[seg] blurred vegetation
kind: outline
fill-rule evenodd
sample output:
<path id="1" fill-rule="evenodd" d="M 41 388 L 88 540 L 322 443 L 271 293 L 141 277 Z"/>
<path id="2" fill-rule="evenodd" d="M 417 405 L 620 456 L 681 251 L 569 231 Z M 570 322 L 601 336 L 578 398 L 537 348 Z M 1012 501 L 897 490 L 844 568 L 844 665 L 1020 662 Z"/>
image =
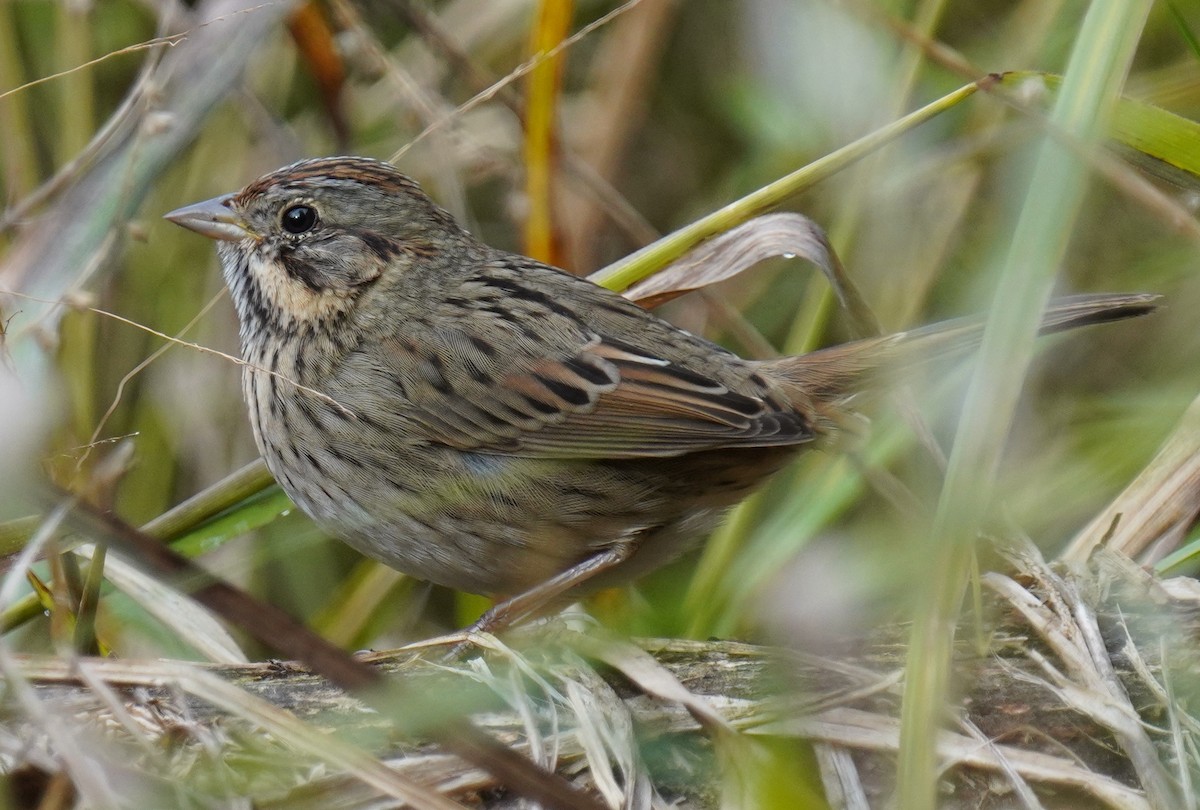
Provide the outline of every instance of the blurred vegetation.
<path id="1" fill-rule="evenodd" d="M 164 211 L 227 191 L 294 159 L 341 152 L 391 158 L 483 239 L 588 274 L 992 71 L 1064 72 L 1087 5 L 1081 0 L 852 0 L 645 0 L 633 3 L 529 72 L 530 51 L 601 20 L 621 4 L 604 2 L 341 0 L 280 6 L 25 0 L 0 4 L 0 170 L 5 206 L 0 258 L 0 313 L 9 370 L 0 380 L 0 520 L 45 513 L 30 486 L 47 477 L 141 525 L 257 458 L 241 398 L 239 368 L 227 359 L 174 344 L 104 313 L 236 355 L 236 324 L 210 244 L 161 220 Z M 1092 177 L 1054 285 L 1059 292 L 1142 291 L 1163 294 L 1166 310 L 1152 317 L 1046 340 L 1025 386 L 998 478 L 995 524 L 1028 535 L 1052 557 L 1145 466 L 1199 390 L 1197 178 L 1135 154 Z M 646 578 L 634 593 L 601 595 L 592 606 L 613 627 L 639 635 L 732 636 L 815 649 L 876 623 L 907 618 L 931 567 L 924 543 L 943 478 L 937 455 L 918 439 L 908 409 L 885 397 L 831 452 L 809 452 L 735 512 L 706 549 Z M 1007 86 L 977 94 L 857 164 L 790 198 L 785 205 L 821 223 L 865 297 L 888 330 L 990 308 L 1052 100 Z M 479 598 L 430 590 L 366 561 L 321 534 L 269 489 L 206 522 L 165 532 L 212 570 L 290 611 L 347 648 L 383 648 L 463 625 L 487 605 Z M 663 308 L 666 318 L 747 354 L 804 351 L 849 336 L 823 277 L 801 262 L 780 259 Z M 1176 0 L 1152 5 L 1123 93 L 1187 119 L 1200 120 L 1200 10 Z M 119 585 L 104 585 L 95 621 L 100 648 L 124 656 L 196 657 L 196 649 Z M 910 386 L 921 419 L 944 452 L 950 447 L 969 372 L 966 363 L 921 373 Z M 45 651 L 69 647 L 53 616 L 59 582 L 35 605 L 28 588 L 4 606 L 12 650 Z M 15 552 L 34 523 L 0 528 L 6 551 Z M 1197 162 L 1200 140 L 1172 145 L 1180 162 Z M 256 22 L 264 27 L 252 48 L 228 44 Z M 115 115 L 119 134 L 89 145 Z M 55 580 L 44 561 L 31 568 L 39 582 Z"/>

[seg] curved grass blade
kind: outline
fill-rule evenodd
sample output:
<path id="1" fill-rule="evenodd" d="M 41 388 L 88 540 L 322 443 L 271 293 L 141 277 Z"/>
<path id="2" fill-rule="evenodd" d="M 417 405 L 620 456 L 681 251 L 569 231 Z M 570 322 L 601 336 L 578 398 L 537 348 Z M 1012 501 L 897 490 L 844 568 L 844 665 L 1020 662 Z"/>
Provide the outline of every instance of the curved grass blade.
<path id="1" fill-rule="evenodd" d="M 815 265 L 825 274 L 844 309 L 850 314 L 857 334 L 864 336 L 878 334 L 880 327 L 859 291 L 848 276 L 822 228 L 807 217 L 796 213 L 775 213 L 757 217 L 703 243 L 663 270 L 634 284 L 624 292 L 625 296 L 648 308 L 653 308 L 680 295 L 732 278 L 769 257 L 803 258 Z"/>

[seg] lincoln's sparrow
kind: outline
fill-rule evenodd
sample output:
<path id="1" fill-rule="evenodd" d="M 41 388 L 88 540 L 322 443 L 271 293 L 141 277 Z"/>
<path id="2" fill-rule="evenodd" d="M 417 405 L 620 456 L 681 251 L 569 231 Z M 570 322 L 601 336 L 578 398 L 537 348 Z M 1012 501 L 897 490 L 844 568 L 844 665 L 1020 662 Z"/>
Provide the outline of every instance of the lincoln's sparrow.
<path id="1" fill-rule="evenodd" d="M 540 607 L 595 575 L 600 583 L 627 579 L 683 553 L 728 508 L 830 427 L 847 399 L 878 369 L 890 369 L 978 338 L 979 323 L 958 321 L 778 360 L 748 361 L 667 323 L 617 294 L 538 262 L 480 244 L 391 165 L 361 158 L 328 158 L 297 163 L 260 178 L 237 193 L 174 211 L 166 218 L 215 239 L 241 324 L 245 393 L 258 446 L 282 487 L 316 522 L 364 553 L 412 575 L 463 590 L 516 598 L 507 617 Z M 1143 314 L 1153 308 L 1153 296 L 1115 295 L 1064 299 L 1046 314 L 1046 331 Z"/>

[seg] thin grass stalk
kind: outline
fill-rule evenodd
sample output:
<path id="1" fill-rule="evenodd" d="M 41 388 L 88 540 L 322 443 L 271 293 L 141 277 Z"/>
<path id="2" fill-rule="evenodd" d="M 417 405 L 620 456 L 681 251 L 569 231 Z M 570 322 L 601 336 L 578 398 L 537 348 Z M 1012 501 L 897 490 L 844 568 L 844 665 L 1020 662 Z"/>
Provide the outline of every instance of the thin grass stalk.
<path id="1" fill-rule="evenodd" d="M 5 204 L 23 197 L 35 188 L 38 178 L 37 170 L 38 164 L 28 97 L 21 93 L 0 100 L 0 164 L 3 170 Z M 21 62 L 17 28 L 18 5 L 11 3 L 0 3 L 0 91 L 20 87 L 24 82 L 24 68 Z"/>
<path id="2" fill-rule="evenodd" d="M 926 556 L 932 562 L 918 606 L 908 652 L 898 770 L 898 805 L 913 810 L 932 810 L 936 805 L 937 761 L 936 744 L 949 678 L 950 653 L 966 579 L 973 540 L 994 489 L 1003 444 L 1011 426 L 1022 381 L 1031 362 L 1038 321 L 1050 294 L 1058 265 L 1064 253 L 1087 184 L 1086 162 L 1054 136 L 1046 136 L 1039 147 L 1028 189 L 1003 266 L 955 441 Z M 1122 3 L 1092 3 L 1085 15 L 1050 122 L 1070 138 L 1086 143 L 1097 142 L 1116 99 L 1150 7 L 1149 0 L 1132 0 Z"/>
<path id="3" fill-rule="evenodd" d="M 775 207 L 791 196 L 820 182 L 879 149 L 896 138 L 957 105 L 983 87 L 990 86 L 995 79 L 989 78 L 966 85 L 838 150 L 819 159 L 666 236 L 592 276 L 592 280 L 611 289 L 622 290 L 662 269 L 700 243 Z"/>
<path id="4" fill-rule="evenodd" d="M 61 166 L 74 158 L 86 147 L 91 137 L 95 119 L 95 107 L 91 71 L 76 71 L 64 75 L 55 85 L 59 125 L 56 131 L 56 163 Z M 57 3 L 56 70 L 67 71 L 90 60 L 91 56 L 91 4 L 68 1 Z"/>
<path id="5" fill-rule="evenodd" d="M 747 537 L 760 520 L 763 510 L 763 493 L 755 493 L 732 510 L 719 527 L 707 541 L 685 595 L 683 605 L 683 615 L 689 618 L 685 634 L 689 638 L 704 638 L 712 634 L 719 607 L 725 603 L 711 597 L 721 590 L 720 583 L 727 576 L 729 568 L 739 551 L 745 544 Z"/>
<path id="6" fill-rule="evenodd" d="M 79 605 L 77 619 L 74 632 L 74 648 L 85 655 L 106 654 L 96 628 L 97 615 L 104 578 L 103 574 L 107 548 L 104 544 L 97 544 L 88 570 Z"/>
<path id="7" fill-rule="evenodd" d="M 531 47 L 534 57 L 541 57 L 529 74 L 524 134 L 525 183 L 529 209 L 524 228 L 524 252 L 538 260 L 554 264 L 561 264 L 555 244 L 552 190 L 555 161 L 555 113 L 560 92 L 562 68 L 565 61 L 565 51 L 553 51 L 568 35 L 574 3 L 569 0 L 541 0 L 532 30 Z"/>

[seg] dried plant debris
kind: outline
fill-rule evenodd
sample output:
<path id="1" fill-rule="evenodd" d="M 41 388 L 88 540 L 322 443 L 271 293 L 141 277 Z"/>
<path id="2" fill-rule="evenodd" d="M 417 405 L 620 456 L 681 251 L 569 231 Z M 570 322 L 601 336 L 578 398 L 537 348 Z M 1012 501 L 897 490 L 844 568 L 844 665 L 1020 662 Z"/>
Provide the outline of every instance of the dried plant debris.
<path id="1" fill-rule="evenodd" d="M 892 796 L 901 686 L 896 643 L 904 628 L 887 626 L 838 656 L 820 657 L 729 642 L 644 641 L 637 647 L 552 623 L 516 632 L 509 647 L 485 636 L 466 662 L 449 664 L 411 650 L 369 657 L 391 677 L 409 679 L 432 703 L 471 708 L 472 719 L 489 734 L 596 795 L 610 808 L 713 807 L 750 802 L 764 759 L 762 744 L 786 739 L 810 745 L 827 797 L 841 808 L 886 807 Z M 1012 572 L 986 574 L 990 647 L 985 653 L 960 643 L 956 669 L 964 691 L 938 742 L 945 807 L 1070 807 L 1157 808 L 1194 806 L 1199 724 L 1194 708 L 1196 645 L 1178 643 L 1200 630 L 1196 601 L 1172 599 L 1165 587 L 1113 553 L 1100 554 L 1086 572 L 1063 574 L 1025 547 L 1011 554 Z M 429 744 L 396 741 L 390 721 L 303 669 L 279 662 L 210 668 L 168 662 L 62 661 L 30 657 L 11 661 L 42 710 L 14 712 L 10 689 L 9 720 L 0 729 L 4 768 L 30 790 L 70 790 L 91 801 L 107 794 L 185 807 L 249 796 L 261 807 L 511 806 L 512 795 L 484 772 Z"/>

